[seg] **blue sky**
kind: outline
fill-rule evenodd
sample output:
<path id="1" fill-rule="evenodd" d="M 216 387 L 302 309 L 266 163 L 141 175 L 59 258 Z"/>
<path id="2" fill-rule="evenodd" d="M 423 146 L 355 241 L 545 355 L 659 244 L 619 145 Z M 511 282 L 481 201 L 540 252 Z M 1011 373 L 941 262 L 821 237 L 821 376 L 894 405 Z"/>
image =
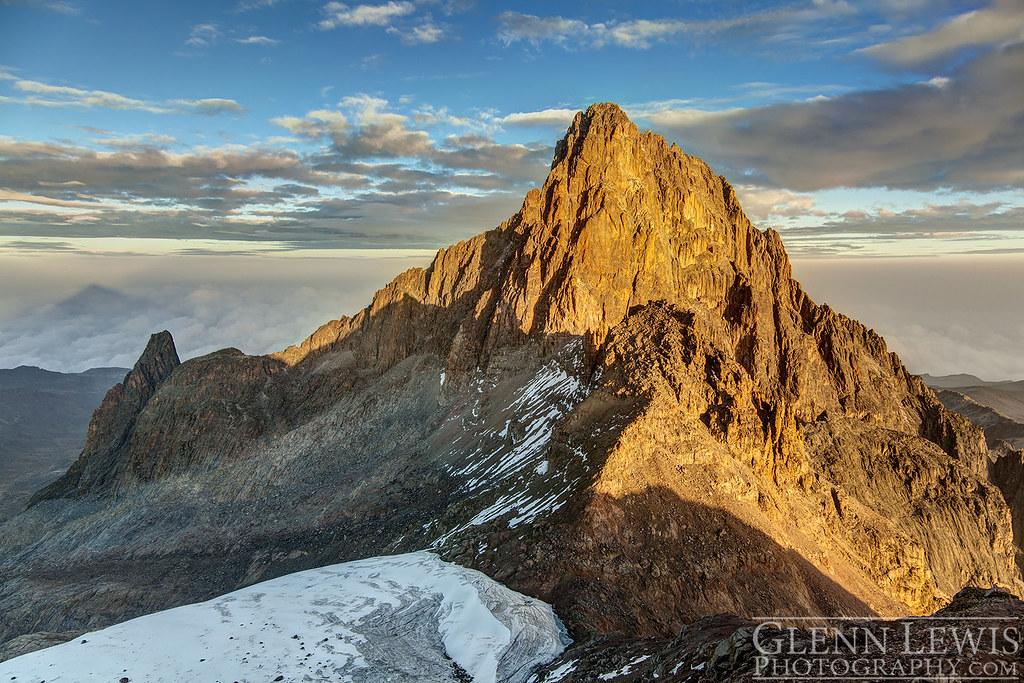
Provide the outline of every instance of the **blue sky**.
<path id="1" fill-rule="evenodd" d="M 988 2 L 898 1 L 489 3 L 453 0 L 346 3 L 303 0 L 149 3 L 76 0 L 5 1 L 0 10 L 0 250 L 173 250 L 192 253 L 436 247 L 494 225 L 515 210 L 525 189 L 542 182 L 553 145 L 575 111 L 595 101 L 616 100 L 637 121 L 704 157 L 736 185 L 755 223 L 780 228 L 794 254 L 854 256 L 1009 251 L 1024 249 L 1024 99 L 1019 84 L 1024 76 L 1024 6 L 1016 0 Z"/>

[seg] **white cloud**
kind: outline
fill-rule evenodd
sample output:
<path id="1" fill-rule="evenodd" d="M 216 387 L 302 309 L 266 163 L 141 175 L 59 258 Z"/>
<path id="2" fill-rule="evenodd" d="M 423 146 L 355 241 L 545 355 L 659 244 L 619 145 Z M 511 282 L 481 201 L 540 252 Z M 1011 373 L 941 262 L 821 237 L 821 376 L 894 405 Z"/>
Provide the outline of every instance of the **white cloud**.
<path id="1" fill-rule="evenodd" d="M 239 103 L 232 99 L 222 98 L 205 98 L 201 99 L 184 99 L 172 100 L 171 103 L 184 109 L 193 111 L 197 113 L 210 116 L 225 113 L 240 113 L 245 110 Z"/>
<path id="2" fill-rule="evenodd" d="M 383 4 L 377 5 L 361 4 L 353 7 L 340 2 L 329 2 L 324 6 L 323 11 L 326 16 L 317 24 L 321 29 L 328 30 L 344 26 L 389 26 L 395 19 L 411 14 L 415 11 L 415 5 L 410 2 L 392 0 Z"/>
<path id="3" fill-rule="evenodd" d="M 430 21 L 427 21 L 423 23 L 407 29 L 401 29 L 394 27 L 388 28 L 388 33 L 398 35 L 403 43 L 408 45 L 427 44 L 438 43 L 445 35 L 444 30 Z"/>
<path id="4" fill-rule="evenodd" d="M 241 13 L 271 7 L 282 1 L 280 0 L 240 0 L 236 6 L 234 11 Z"/>
<path id="5" fill-rule="evenodd" d="M 771 188 L 749 185 L 740 185 L 735 187 L 744 211 L 752 221 L 764 227 L 776 219 L 784 217 L 805 217 L 822 214 L 817 209 L 814 195 L 807 193 L 799 193 L 777 188 Z"/>
<path id="6" fill-rule="evenodd" d="M 235 39 L 235 42 L 246 45 L 273 46 L 280 44 L 280 40 L 274 39 L 261 35 L 252 35 L 244 38 Z"/>
<path id="7" fill-rule="evenodd" d="M 967 47 L 1008 44 L 1024 40 L 1024 4 L 1019 0 L 995 0 L 989 7 L 956 16 L 930 31 L 863 48 L 859 52 L 892 64 L 907 67 L 921 66 Z"/>
<path id="8" fill-rule="evenodd" d="M 29 104 L 54 107 L 64 107 L 71 106 L 91 108 L 96 107 L 124 110 L 137 110 L 155 113 L 167 113 L 172 111 L 165 106 L 103 90 L 90 90 L 66 86 L 57 86 L 31 80 L 15 80 L 14 89 L 31 94 L 24 101 Z"/>
<path id="9" fill-rule="evenodd" d="M 532 112 L 516 112 L 505 116 L 500 120 L 503 124 L 511 126 L 566 126 L 571 123 L 578 110 L 559 108 L 551 108 Z"/>
<path id="10" fill-rule="evenodd" d="M 741 31 L 746 31 L 754 38 L 765 41 L 788 41 L 807 32 L 808 27 L 843 16 L 855 14 L 855 8 L 843 1 L 818 0 L 809 6 L 791 6 L 711 20 L 695 20 L 671 17 L 588 23 L 579 19 L 557 16 L 543 16 L 507 11 L 499 15 L 498 39 L 507 46 L 521 41 L 536 46 L 547 41 L 568 48 L 586 47 L 597 48 L 611 45 L 631 49 L 645 49 L 683 35 L 696 38 Z"/>
<path id="11" fill-rule="evenodd" d="M 80 7 L 70 2 L 63 0 L 2 0 L 0 5 L 25 5 L 48 10 L 60 14 L 71 16 L 81 14 L 82 11 Z"/>
<path id="12" fill-rule="evenodd" d="M 204 23 L 195 25 L 191 28 L 189 37 L 185 41 L 187 46 L 199 48 L 209 47 L 217 42 L 221 36 L 220 28 L 215 24 L 211 23 Z"/>
<path id="13" fill-rule="evenodd" d="M 101 108 L 117 110 L 132 110 L 158 114 L 181 113 L 196 113 L 210 115 L 225 113 L 238 113 L 245 110 L 238 102 L 226 98 L 180 99 L 158 102 L 130 97 L 110 91 L 49 84 L 40 81 L 23 79 L 1 79 L 0 80 L 13 81 L 13 88 L 24 95 L 18 96 L 0 96 L 0 102 L 52 108 Z"/>
<path id="14" fill-rule="evenodd" d="M 1024 356 L 1020 352 L 1020 339 L 1024 337 L 1024 298 L 1018 294 L 1024 290 L 1024 255 L 993 256 L 974 257 L 795 260 L 794 275 L 803 285 L 811 297 L 861 321 L 883 335 L 891 349 L 899 354 L 912 372 L 937 374 L 972 373 L 987 379 L 1024 379 Z"/>
<path id="15" fill-rule="evenodd" d="M 343 134 L 349 127 L 349 123 L 346 117 L 340 112 L 333 110 L 315 110 L 307 113 L 305 117 L 284 116 L 271 119 L 271 123 L 284 128 L 294 134 L 312 138 L 328 137 L 335 134 Z"/>
<path id="16" fill-rule="evenodd" d="M 507 45 L 522 41 L 529 42 L 536 45 L 542 42 L 564 43 L 570 36 L 576 35 L 582 37 L 590 31 L 590 26 L 583 21 L 556 16 L 543 17 L 539 16 L 510 11 L 506 11 L 498 17 L 499 25 L 498 38 Z"/>

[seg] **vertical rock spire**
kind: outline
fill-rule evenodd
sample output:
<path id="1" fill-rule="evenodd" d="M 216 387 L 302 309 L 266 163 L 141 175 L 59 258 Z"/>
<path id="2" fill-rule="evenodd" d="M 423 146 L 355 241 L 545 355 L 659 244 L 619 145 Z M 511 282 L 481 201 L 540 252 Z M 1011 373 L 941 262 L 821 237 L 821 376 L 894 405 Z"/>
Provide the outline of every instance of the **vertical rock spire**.
<path id="1" fill-rule="evenodd" d="M 33 496 L 29 505 L 48 499 L 66 497 L 84 491 L 99 491 L 112 484 L 123 464 L 122 449 L 134 427 L 136 419 L 160 386 L 180 364 L 171 333 L 165 330 L 151 336 L 143 353 L 121 383 L 110 389 L 91 419 L 84 448 L 79 458 L 62 477 Z"/>

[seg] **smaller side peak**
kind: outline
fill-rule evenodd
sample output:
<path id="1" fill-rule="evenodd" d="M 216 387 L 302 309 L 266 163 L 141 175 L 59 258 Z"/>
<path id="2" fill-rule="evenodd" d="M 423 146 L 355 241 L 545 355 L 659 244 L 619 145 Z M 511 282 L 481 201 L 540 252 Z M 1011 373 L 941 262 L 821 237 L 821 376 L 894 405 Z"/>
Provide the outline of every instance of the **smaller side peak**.
<path id="1" fill-rule="evenodd" d="M 143 377 L 149 385 L 154 386 L 165 379 L 181 363 L 170 331 L 164 330 L 159 332 L 152 334 L 145 349 L 126 379 L 129 380 L 134 375 Z"/>

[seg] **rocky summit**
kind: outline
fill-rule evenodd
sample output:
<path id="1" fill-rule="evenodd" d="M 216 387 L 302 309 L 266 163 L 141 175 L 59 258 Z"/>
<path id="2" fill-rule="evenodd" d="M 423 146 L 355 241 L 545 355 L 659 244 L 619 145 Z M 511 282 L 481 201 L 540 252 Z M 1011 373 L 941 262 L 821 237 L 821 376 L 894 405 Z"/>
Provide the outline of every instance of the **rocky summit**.
<path id="1" fill-rule="evenodd" d="M 599 104 L 578 115 L 559 144 L 544 186 L 528 192 L 520 210 L 500 226 L 438 252 L 431 266 L 401 274 L 357 314 L 327 323 L 300 344 L 265 357 L 230 349 L 179 363 L 169 334 L 156 335 L 125 381 L 110 391 L 94 417 L 80 458 L 63 477 L 37 494 L 30 508 L 0 528 L 0 641 L 7 656 L 151 611 L 206 599 L 291 572 L 373 556 L 427 549 L 553 605 L 581 649 L 608 637 L 670 639 L 708 615 L 898 615 L 931 613 L 968 585 L 1022 589 L 1014 524 L 1022 520 L 990 477 L 990 453 L 982 431 L 943 406 L 871 329 L 813 301 L 795 280 L 779 234 L 754 228 L 731 186 L 699 159 L 636 126 L 614 104 Z"/>

